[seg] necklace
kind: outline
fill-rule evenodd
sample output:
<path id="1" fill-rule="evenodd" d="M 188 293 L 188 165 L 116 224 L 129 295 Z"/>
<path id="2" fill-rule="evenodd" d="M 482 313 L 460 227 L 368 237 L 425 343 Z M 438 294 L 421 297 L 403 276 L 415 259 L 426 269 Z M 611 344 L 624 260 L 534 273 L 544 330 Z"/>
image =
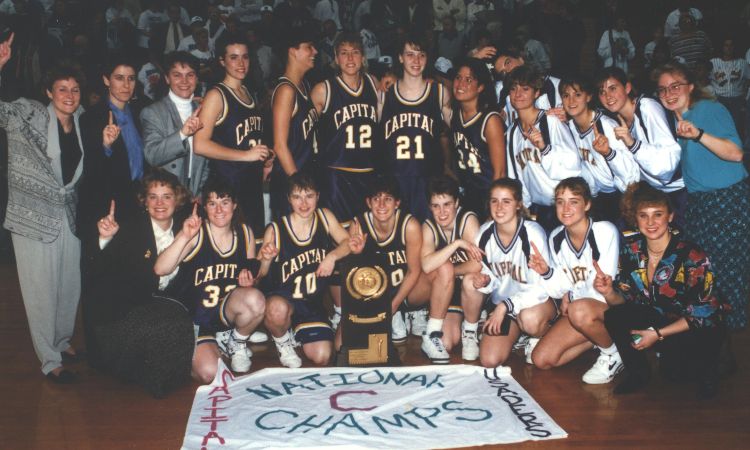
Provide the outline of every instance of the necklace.
<path id="1" fill-rule="evenodd" d="M 652 250 L 651 248 L 647 246 L 648 252 L 649 265 L 654 266 L 658 265 L 658 264 L 666 250 L 666 246 L 662 249 L 659 251 Z"/>

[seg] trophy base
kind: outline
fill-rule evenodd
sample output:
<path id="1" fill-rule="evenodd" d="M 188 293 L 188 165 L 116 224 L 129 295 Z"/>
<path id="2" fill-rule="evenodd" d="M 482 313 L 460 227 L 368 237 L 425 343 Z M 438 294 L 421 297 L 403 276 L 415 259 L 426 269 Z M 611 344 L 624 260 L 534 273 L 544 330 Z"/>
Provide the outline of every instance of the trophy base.
<path id="1" fill-rule="evenodd" d="M 387 357 L 382 360 L 384 362 L 374 361 L 370 362 L 358 361 L 356 360 L 360 358 L 350 358 L 351 352 L 361 352 L 364 350 L 356 349 L 351 349 L 344 346 L 337 352 L 336 357 L 335 366 L 340 367 L 376 367 L 378 366 L 397 367 L 402 365 L 398 352 L 392 342 L 390 342 L 387 354 Z"/>

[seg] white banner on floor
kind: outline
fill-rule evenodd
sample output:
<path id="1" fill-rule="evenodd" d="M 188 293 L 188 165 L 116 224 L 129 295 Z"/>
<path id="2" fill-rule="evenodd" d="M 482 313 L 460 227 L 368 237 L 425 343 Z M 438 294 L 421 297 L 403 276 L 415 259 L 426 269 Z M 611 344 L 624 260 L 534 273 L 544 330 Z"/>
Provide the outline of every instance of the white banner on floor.
<path id="1" fill-rule="evenodd" d="M 198 388 L 188 422 L 182 449 L 332 448 L 337 446 L 349 448 L 416 449 L 461 447 L 561 438 L 568 436 L 511 376 L 508 368 L 488 369 L 466 365 L 365 368 L 305 368 L 301 369 L 269 368 L 236 379 L 222 363 L 214 383 Z"/>

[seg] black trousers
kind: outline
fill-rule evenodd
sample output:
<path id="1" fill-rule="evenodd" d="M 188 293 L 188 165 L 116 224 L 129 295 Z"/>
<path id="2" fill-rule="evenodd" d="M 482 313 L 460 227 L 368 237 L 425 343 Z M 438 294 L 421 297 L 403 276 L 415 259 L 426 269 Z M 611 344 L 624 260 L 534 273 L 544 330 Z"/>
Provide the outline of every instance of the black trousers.
<path id="1" fill-rule="evenodd" d="M 726 332 L 723 325 L 718 327 L 689 329 L 685 332 L 669 336 L 654 347 L 661 353 L 660 364 L 663 373 L 671 378 L 693 377 L 700 381 L 717 381 L 717 366 L 720 347 Z M 614 306 L 607 310 L 604 317 L 605 326 L 616 346 L 626 368 L 631 374 L 645 379 L 650 378 L 650 369 L 645 352 L 633 349 L 630 331 L 634 329 L 663 328 L 672 322 L 650 306 L 638 304 L 626 303 Z"/>

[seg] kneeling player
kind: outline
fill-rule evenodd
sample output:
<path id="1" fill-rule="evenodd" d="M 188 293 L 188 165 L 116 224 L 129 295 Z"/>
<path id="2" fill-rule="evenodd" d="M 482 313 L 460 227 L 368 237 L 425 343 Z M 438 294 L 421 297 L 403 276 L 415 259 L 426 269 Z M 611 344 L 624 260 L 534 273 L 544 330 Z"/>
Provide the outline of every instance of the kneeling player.
<path id="1" fill-rule="evenodd" d="M 203 383 L 211 383 L 217 371 L 217 361 L 223 352 L 231 358 L 231 369 L 236 372 L 246 372 L 250 370 L 252 351 L 246 346 L 250 335 L 262 321 L 265 308 L 265 299 L 260 291 L 252 287 L 255 282 L 252 272 L 255 245 L 252 230 L 238 220 L 236 197 L 230 185 L 223 180 L 213 179 L 205 184 L 202 200 L 208 220 L 204 224 L 197 212 L 197 204 L 170 246 L 159 255 L 154 270 L 160 276 L 171 273 L 179 266 L 178 276 L 184 281 L 177 281 L 176 286 L 183 288 L 180 297 L 185 301 L 198 328 L 197 345 L 192 364 L 192 377 Z M 226 337 L 217 343 L 217 333 Z M 220 334 L 230 328 L 230 333 Z"/>
<path id="2" fill-rule="evenodd" d="M 602 271 L 614 279 L 617 274 L 619 251 L 619 232 L 611 222 L 595 221 L 589 217 L 588 212 L 592 204 L 592 196 L 588 185 L 583 178 L 575 177 L 561 181 L 555 189 L 555 200 L 557 216 L 563 225 L 555 229 L 550 235 L 549 242 L 552 253 L 551 265 L 546 264 L 550 260 L 539 255 L 533 255 L 530 266 L 543 276 L 547 292 L 555 298 L 562 297 L 561 310 L 562 316 L 538 344 L 531 358 L 537 367 L 545 369 L 565 364 L 595 346 L 601 350 L 595 365 L 583 375 L 583 382 L 590 384 L 610 383 L 624 367 L 618 351 L 604 325 L 604 313 L 609 307 L 604 298 L 593 286 L 600 264 Z"/>
<path id="3" fill-rule="evenodd" d="M 262 247 L 260 251 L 262 276 L 268 275 L 268 279 L 263 282 L 268 301 L 266 308 L 265 325 L 272 335 L 278 351 L 281 364 L 287 367 L 296 368 L 301 366 L 301 360 L 295 350 L 295 340 L 301 343 L 304 355 L 316 365 L 327 365 L 333 353 L 334 334 L 323 305 L 323 297 L 328 277 L 333 273 L 335 262 L 349 253 L 348 235 L 330 210 L 317 208 L 319 192 L 311 177 L 298 171 L 289 177 L 288 198 L 292 212 L 266 228 Z"/>
<path id="4" fill-rule="evenodd" d="M 350 231 L 353 242 L 352 253 L 361 253 L 366 245 L 368 252 L 379 252 L 387 254 L 389 278 L 392 290 L 393 334 L 393 342 L 402 342 L 406 339 L 407 331 L 403 321 L 401 307 L 405 310 L 423 307 L 431 303 L 431 292 L 434 288 L 442 293 L 446 293 L 439 303 L 444 304 L 442 316 L 430 317 L 423 338 L 422 350 L 434 364 L 448 364 L 449 356 L 442 341 L 442 325 L 453 288 L 454 279 L 452 270 L 436 270 L 428 276 L 422 271 L 421 262 L 422 239 L 419 221 L 410 214 L 399 209 L 401 202 L 401 195 L 397 178 L 390 176 L 377 178 L 366 201 L 369 211 L 357 217 Z"/>
<path id="5" fill-rule="evenodd" d="M 468 274 L 463 278 L 462 297 L 465 320 L 469 322 L 478 322 L 485 297 L 489 293 L 488 306 L 491 312 L 484 326 L 484 333 L 480 345 L 480 358 L 482 366 L 493 367 L 504 364 L 521 332 L 537 338 L 545 334 L 557 314 L 556 305 L 546 292 L 540 275 L 528 267 L 532 247 L 541 248 L 543 253 L 547 255 L 546 236 L 540 225 L 523 217 L 522 186 L 518 180 L 504 178 L 492 182 L 489 193 L 489 209 L 491 220 L 479 229 L 478 247 L 484 252 L 482 273 Z M 526 356 L 529 363 L 533 344 L 539 339 L 529 339 L 526 349 Z M 506 333 L 502 328 L 507 316 L 513 318 Z"/>
<path id="6" fill-rule="evenodd" d="M 445 291 L 446 286 L 433 284 L 430 303 L 430 317 L 443 318 L 443 342 L 448 353 L 461 339 L 462 345 L 462 359 L 470 361 L 476 360 L 479 355 L 477 332 L 478 321 L 461 323 L 463 312 L 461 305 L 461 280 L 465 274 L 480 272 L 482 255 L 475 243 L 480 224 L 475 213 L 459 207 L 459 194 L 457 182 L 450 178 L 442 176 L 431 180 L 428 186 L 429 204 L 432 215 L 422 226 L 423 241 L 421 255 L 422 270 L 429 276 L 433 276 L 435 282 L 442 281 L 441 272 L 449 272 L 454 280 L 453 290 Z"/>

